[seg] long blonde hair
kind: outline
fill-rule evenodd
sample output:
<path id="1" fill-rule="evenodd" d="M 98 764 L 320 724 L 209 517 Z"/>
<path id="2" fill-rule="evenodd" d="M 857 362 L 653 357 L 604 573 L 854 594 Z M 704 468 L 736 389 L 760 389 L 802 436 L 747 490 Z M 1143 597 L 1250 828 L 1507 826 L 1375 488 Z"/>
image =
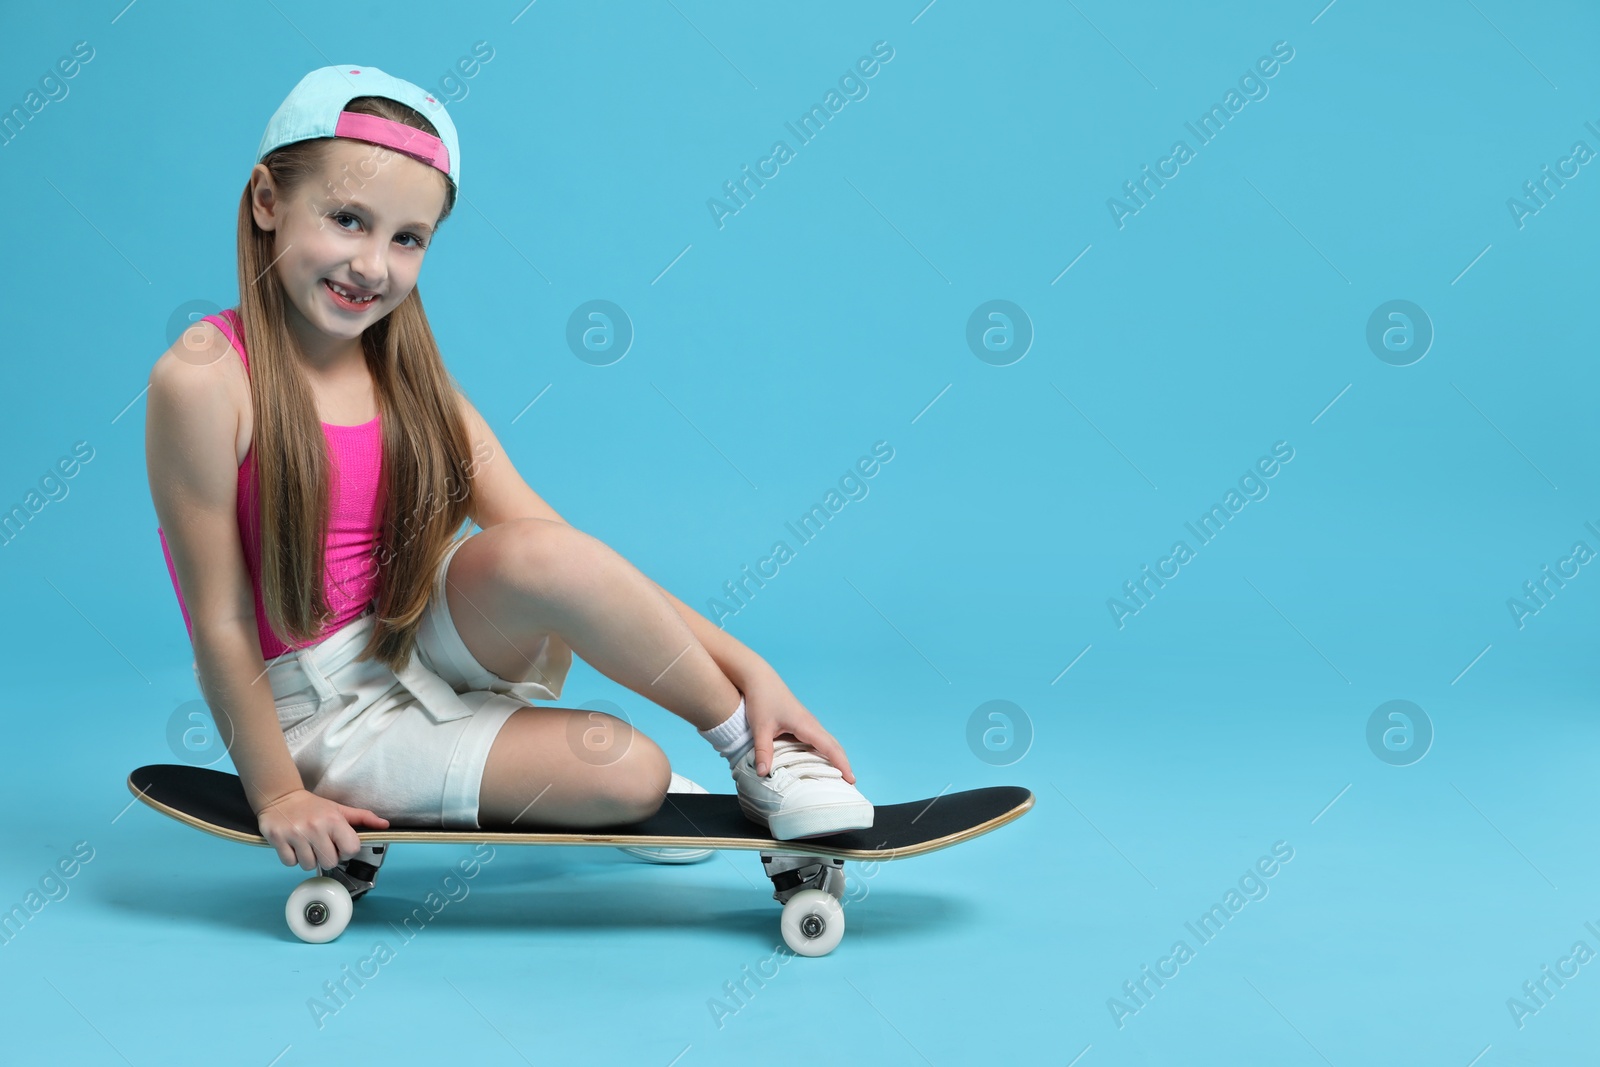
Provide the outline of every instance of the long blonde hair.
<path id="1" fill-rule="evenodd" d="M 381 543 L 362 578 L 377 570 L 376 626 L 360 658 L 378 658 L 397 671 L 410 659 L 437 565 L 473 505 L 469 435 L 416 287 L 400 304 L 361 335 L 365 361 L 375 383 L 382 430 L 382 472 L 378 498 L 385 501 Z M 322 630 L 333 618 L 324 591 L 324 565 L 329 512 L 330 460 L 315 401 L 285 319 L 286 296 L 273 265 L 274 234 L 256 227 L 248 183 L 240 201 L 238 224 L 239 309 L 249 353 L 253 421 L 254 483 L 260 526 L 260 578 L 263 603 L 273 630 L 290 645 L 327 636 Z M 275 150 L 262 160 L 286 201 L 300 186 L 320 180 L 330 138 L 300 141 Z M 357 97 L 344 110 L 392 119 L 437 135 L 435 127 L 416 110 L 384 97 Z M 448 183 L 441 224 L 454 207 L 455 189 Z"/>

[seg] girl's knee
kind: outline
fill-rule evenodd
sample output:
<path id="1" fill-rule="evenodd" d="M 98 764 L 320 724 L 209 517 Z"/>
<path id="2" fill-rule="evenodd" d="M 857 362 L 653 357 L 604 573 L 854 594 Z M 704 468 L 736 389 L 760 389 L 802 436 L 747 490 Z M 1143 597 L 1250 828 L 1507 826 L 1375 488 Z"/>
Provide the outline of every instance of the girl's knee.
<path id="1" fill-rule="evenodd" d="M 633 731 L 630 745 L 622 757 L 609 766 L 604 789 L 609 804 L 613 809 L 619 822 L 640 822 L 654 815 L 661 807 L 670 782 L 671 770 L 667 757 L 657 744 L 637 731 Z"/>
<path id="2" fill-rule="evenodd" d="M 513 715 L 496 739 L 485 767 L 479 818 L 493 821 L 514 816 L 520 827 L 546 826 L 587 827 L 632 823 L 651 817 L 662 805 L 671 774 L 669 760 L 657 744 L 623 719 L 593 710 L 528 708 Z M 545 791 L 555 786 L 554 794 L 545 799 Z"/>
<path id="3" fill-rule="evenodd" d="M 503 557 L 500 566 L 508 581 L 543 597 L 560 596 L 563 591 L 581 593 L 578 584 L 592 578 L 595 572 L 591 558 L 606 547 L 597 539 L 565 523 L 537 518 L 522 518 L 505 522 Z"/>
<path id="4" fill-rule="evenodd" d="M 592 537 L 566 523 L 538 518 L 520 518 L 509 522 L 508 534 L 512 536 L 512 551 L 518 564 L 523 567 L 542 570 L 554 570 L 570 563 L 573 553 L 584 550 L 597 541 Z"/>

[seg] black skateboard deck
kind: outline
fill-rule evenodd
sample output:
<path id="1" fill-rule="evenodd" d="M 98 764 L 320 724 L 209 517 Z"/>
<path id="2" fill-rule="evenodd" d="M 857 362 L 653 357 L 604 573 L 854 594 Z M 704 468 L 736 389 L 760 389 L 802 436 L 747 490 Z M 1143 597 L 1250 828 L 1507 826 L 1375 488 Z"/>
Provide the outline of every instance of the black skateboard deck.
<path id="1" fill-rule="evenodd" d="M 668 793 L 658 813 L 641 822 L 576 831 L 487 828 L 460 830 L 392 824 L 386 830 L 359 829 L 363 854 L 302 883 L 291 896 L 286 914 L 291 927 L 303 940 L 321 942 L 337 936 L 349 919 L 351 902 L 371 889 L 388 846 L 400 842 L 485 842 L 493 844 L 634 846 L 758 851 L 775 888 L 774 898 L 785 904 L 782 927 L 786 942 L 801 955 L 821 955 L 832 949 L 842 934 L 843 860 L 894 860 L 935 851 L 981 835 L 1018 818 L 1034 805 L 1033 793 L 1019 786 L 996 786 L 942 794 L 918 801 L 875 806 L 873 827 L 793 840 L 776 840 L 743 814 L 733 793 Z M 128 788 L 139 800 L 177 821 L 233 841 L 268 848 L 237 774 L 171 763 L 139 767 L 128 777 Z"/>

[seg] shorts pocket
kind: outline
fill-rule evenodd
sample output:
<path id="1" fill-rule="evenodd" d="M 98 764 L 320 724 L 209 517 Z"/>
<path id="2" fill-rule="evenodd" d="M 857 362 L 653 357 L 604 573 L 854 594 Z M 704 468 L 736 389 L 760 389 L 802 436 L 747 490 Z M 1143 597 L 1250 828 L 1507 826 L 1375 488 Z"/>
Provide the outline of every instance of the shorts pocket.
<path id="1" fill-rule="evenodd" d="M 309 681 L 305 685 L 278 697 L 275 702 L 280 728 L 286 734 L 302 725 L 314 715 L 322 705 L 322 697 Z"/>
<path id="2" fill-rule="evenodd" d="M 320 697 L 277 706 L 277 712 L 280 729 L 287 734 L 311 718 L 321 706 Z"/>

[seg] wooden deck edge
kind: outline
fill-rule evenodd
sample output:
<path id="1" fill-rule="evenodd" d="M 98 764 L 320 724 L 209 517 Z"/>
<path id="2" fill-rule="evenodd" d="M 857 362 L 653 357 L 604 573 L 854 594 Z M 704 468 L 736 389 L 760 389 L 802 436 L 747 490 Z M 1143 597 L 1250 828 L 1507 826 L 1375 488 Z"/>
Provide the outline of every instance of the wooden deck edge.
<path id="1" fill-rule="evenodd" d="M 357 836 L 363 843 L 483 843 L 513 845 L 572 845 L 710 848 L 722 850 L 759 851 L 869 861 L 901 859 L 941 850 L 987 833 L 1020 817 L 1034 806 L 1035 798 L 1031 793 L 1025 802 L 975 827 L 928 842 L 897 849 L 880 850 L 854 849 L 829 849 L 802 841 L 760 841 L 741 838 L 648 836 L 623 837 L 562 832 L 541 833 L 485 830 L 359 830 Z M 272 847 L 260 834 L 245 834 L 203 821 L 152 798 L 134 784 L 131 774 L 126 782 L 131 793 L 148 806 L 171 818 L 219 838 L 259 847 Z"/>

